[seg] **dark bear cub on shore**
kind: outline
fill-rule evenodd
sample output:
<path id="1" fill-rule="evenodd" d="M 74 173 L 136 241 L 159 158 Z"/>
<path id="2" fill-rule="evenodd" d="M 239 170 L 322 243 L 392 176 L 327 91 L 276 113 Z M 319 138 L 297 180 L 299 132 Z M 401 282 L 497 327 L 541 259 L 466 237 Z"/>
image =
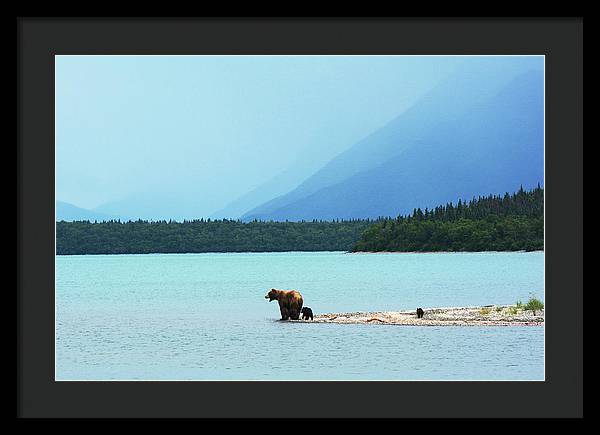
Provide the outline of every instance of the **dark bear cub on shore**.
<path id="1" fill-rule="evenodd" d="M 422 308 L 417 308 L 416 312 L 417 316 L 417 318 L 422 318 L 424 314 L 424 312 Z"/>
<path id="2" fill-rule="evenodd" d="M 301 311 L 303 321 L 304 320 L 308 320 L 310 317 L 310 320 L 313 320 L 313 314 L 312 309 L 308 307 L 304 307 Z"/>

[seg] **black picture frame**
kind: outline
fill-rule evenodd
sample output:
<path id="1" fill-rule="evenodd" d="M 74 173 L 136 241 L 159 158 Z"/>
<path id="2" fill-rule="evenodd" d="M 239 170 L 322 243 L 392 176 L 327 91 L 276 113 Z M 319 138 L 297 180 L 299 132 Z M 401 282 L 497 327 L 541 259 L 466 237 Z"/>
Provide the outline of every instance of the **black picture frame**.
<path id="1" fill-rule="evenodd" d="M 29 417 L 272 417 L 272 404 L 283 401 L 287 406 L 278 408 L 277 417 L 581 417 L 583 413 L 583 247 L 582 243 L 583 61 L 583 18 L 523 19 L 460 18 L 446 19 L 406 18 L 263 18 L 241 19 L 215 18 L 102 18 L 18 18 L 17 23 L 17 74 L 18 262 L 17 416 Z M 54 54 L 224 54 L 542 54 L 546 56 L 545 179 L 546 378 L 545 382 L 310 382 L 310 389 L 297 382 L 54 382 Z"/>

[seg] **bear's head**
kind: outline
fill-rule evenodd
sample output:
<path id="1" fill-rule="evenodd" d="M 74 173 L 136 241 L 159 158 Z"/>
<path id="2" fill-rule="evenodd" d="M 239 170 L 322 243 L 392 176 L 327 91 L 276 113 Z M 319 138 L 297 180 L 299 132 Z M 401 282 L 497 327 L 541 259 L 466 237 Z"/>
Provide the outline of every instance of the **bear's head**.
<path id="1" fill-rule="evenodd" d="M 279 293 L 276 289 L 271 289 L 267 294 L 265 297 L 265 299 L 269 299 L 269 302 L 273 301 L 278 299 Z"/>

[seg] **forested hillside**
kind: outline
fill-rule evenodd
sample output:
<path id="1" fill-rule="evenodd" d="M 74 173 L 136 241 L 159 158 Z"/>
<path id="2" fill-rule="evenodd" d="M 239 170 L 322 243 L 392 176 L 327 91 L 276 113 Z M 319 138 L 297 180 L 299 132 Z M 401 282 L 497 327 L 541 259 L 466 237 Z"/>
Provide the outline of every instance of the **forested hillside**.
<path id="1" fill-rule="evenodd" d="M 56 227 L 57 254 L 106 254 L 240 252 L 329 251 L 421 251 L 495 251 L 540 250 L 544 248 L 543 188 L 539 187 L 529 191 L 521 190 L 511 195 L 479 197 L 468 202 L 449 203 L 430 210 L 415 209 L 411 215 L 390 218 L 297 222 L 269 222 L 255 221 L 246 223 L 236 220 L 155 221 L 57 222 Z"/>
<path id="2" fill-rule="evenodd" d="M 379 221 L 367 229 L 351 250 L 358 251 L 485 251 L 543 250 L 544 244 L 543 188 L 539 187 L 529 191 L 520 190 L 512 195 L 479 197 L 468 202 L 459 201 L 456 205 L 451 203 L 428 210 L 415 209 L 411 215 Z"/>
<path id="3" fill-rule="evenodd" d="M 93 223 L 88 221 L 70 222 L 56 222 L 56 254 L 110 254 L 167 253 L 236 252 L 331 251 L 348 251 L 359 238 L 361 233 L 375 221 L 370 220 L 291 222 L 254 222 L 244 223 L 232 220 L 199 220 L 179 222 L 155 221 L 133 221 L 127 222 L 113 221 Z"/>

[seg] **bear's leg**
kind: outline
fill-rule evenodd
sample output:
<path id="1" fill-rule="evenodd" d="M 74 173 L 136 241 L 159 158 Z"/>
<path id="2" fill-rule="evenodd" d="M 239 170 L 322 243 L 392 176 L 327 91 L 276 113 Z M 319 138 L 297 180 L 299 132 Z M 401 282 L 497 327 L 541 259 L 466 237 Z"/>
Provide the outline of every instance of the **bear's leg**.
<path id="1" fill-rule="evenodd" d="M 289 314 L 287 308 L 283 307 L 280 308 L 281 316 L 281 320 L 288 320 L 289 316 Z"/>
<path id="2" fill-rule="evenodd" d="M 290 311 L 290 315 L 291 319 L 296 320 L 300 319 L 299 318 L 299 311 L 296 309 L 292 308 Z"/>

